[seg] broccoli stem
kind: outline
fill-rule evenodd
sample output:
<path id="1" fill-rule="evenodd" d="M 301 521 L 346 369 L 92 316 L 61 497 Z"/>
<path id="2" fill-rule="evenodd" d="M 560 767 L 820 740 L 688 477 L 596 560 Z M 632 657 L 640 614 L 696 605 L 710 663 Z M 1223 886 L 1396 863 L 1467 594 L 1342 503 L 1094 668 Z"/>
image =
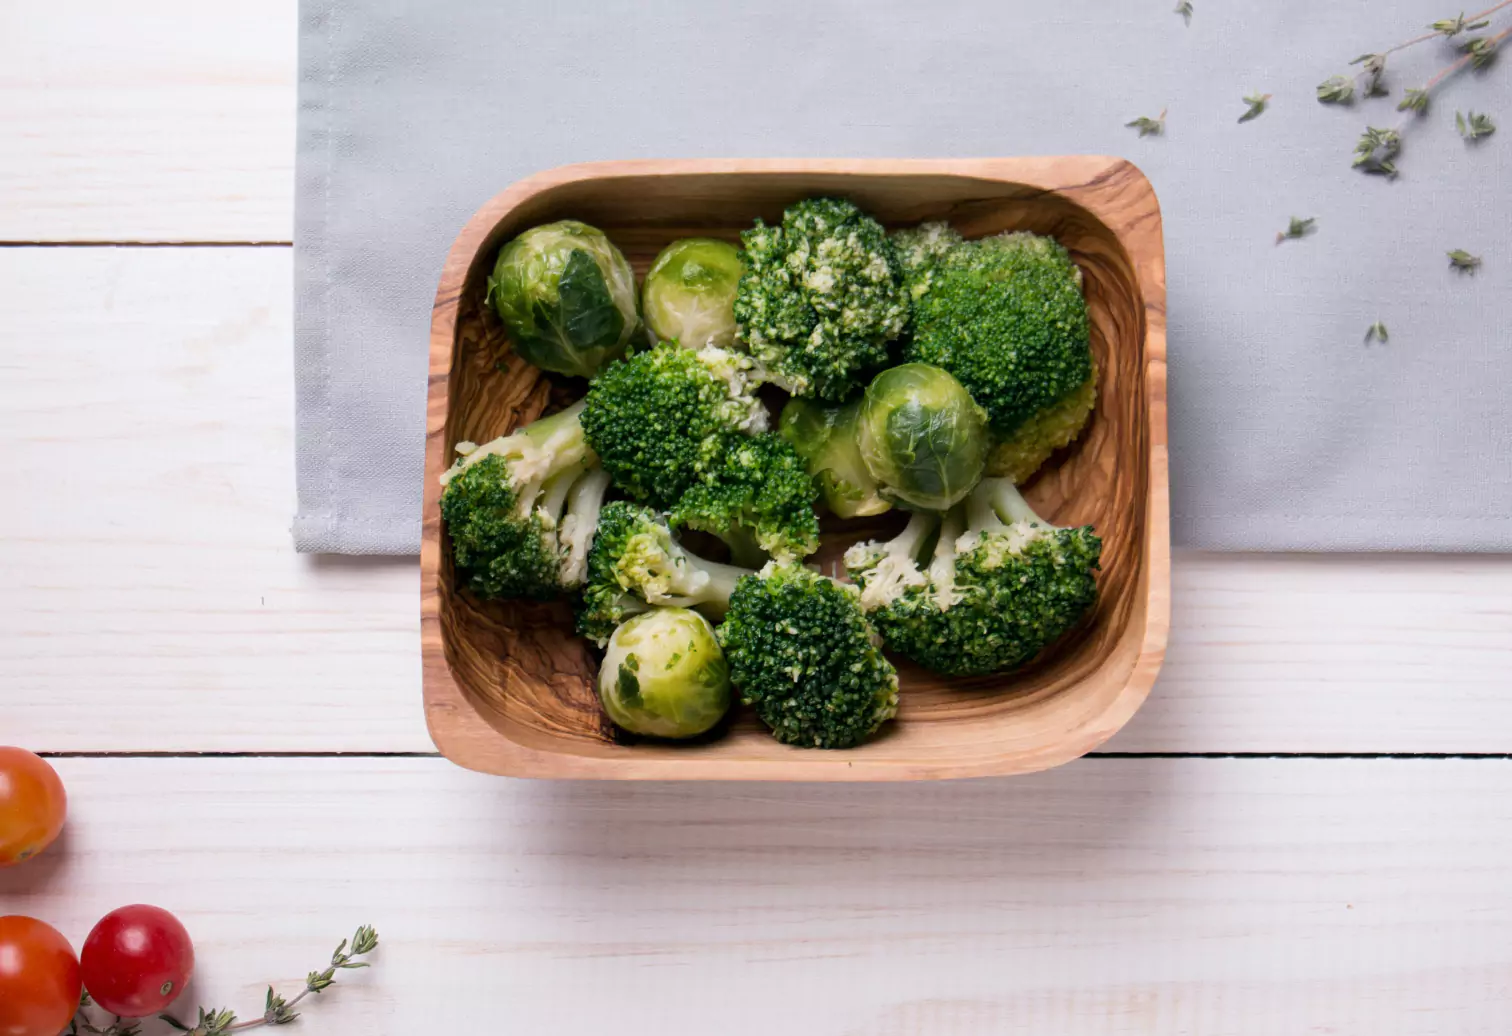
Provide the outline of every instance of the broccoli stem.
<path id="1" fill-rule="evenodd" d="M 459 444 L 458 449 L 462 456 L 442 477 L 443 485 L 457 474 L 489 456 L 498 455 L 505 458 L 517 500 L 517 513 L 523 518 L 532 512 L 546 484 L 557 476 L 570 471 L 580 472 L 595 460 L 585 438 L 580 418 L 586 401 L 581 400 L 563 411 L 541 418 L 522 428 L 482 445 Z"/>
<path id="2" fill-rule="evenodd" d="M 683 607 L 698 607 L 720 618 L 726 613 L 729 598 L 738 582 L 743 576 L 752 574 L 752 569 L 709 561 L 679 548 L 681 556 L 675 563 L 678 576 L 669 588 L 677 593 L 658 596 L 652 603 L 660 606 Z"/>
<path id="3" fill-rule="evenodd" d="M 885 548 L 887 555 L 917 562 L 924 541 L 934 529 L 939 518 L 936 513 L 924 511 L 913 511 L 906 526 L 898 536 L 886 543 Z"/>
<path id="4" fill-rule="evenodd" d="M 861 597 L 862 607 L 869 611 L 885 606 L 900 596 L 907 588 L 924 584 L 926 575 L 920 570 L 919 557 L 926 541 L 941 519 L 936 512 L 913 511 L 905 528 L 894 538 L 880 544 L 861 544 L 853 548 L 867 556 L 869 571 L 865 579 Z M 852 564 L 852 555 L 847 551 L 847 564 Z"/>
<path id="5" fill-rule="evenodd" d="M 939 608 L 947 611 L 956 601 L 954 587 L 958 549 L 958 541 L 965 531 L 965 519 L 959 506 L 946 514 L 941 523 L 940 531 L 927 574 Z"/>
<path id="6" fill-rule="evenodd" d="M 550 528 L 556 528 L 562 516 L 571 487 L 578 476 L 576 472 L 568 470 L 555 475 L 542 486 L 536 504 L 536 509 L 549 524 Z"/>
<path id="7" fill-rule="evenodd" d="M 731 563 L 754 570 L 763 566 L 769 558 L 766 552 L 762 550 L 753 533 L 742 526 L 733 526 L 714 535 L 728 546 L 730 551 Z"/>
<path id="8" fill-rule="evenodd" d="M 566 516 L 562 519 L 558 536 L 562 551 L 561 579 L 564 586 L 574 587 L 582 584 L 586 578 L 587 558 L 598 522 L 605 495 L 610 485 L 609 475 L 601 468 L 595 467 L 572 483 L 566 505 Z"/>
<path id="9" fill-rule="evenodd" d="M 967 518 L 970 531 L 979 532 L 991 529 L 1000 530 L 1012 524 L 1025 523 L 1051 530 L 1059 528 L 1045 521 L 1034 512 L 1010 478 L 983 478 L 967 500 Z"/>
<path id="10" fill-rule="evenodd" d="M 727 613 L 729 599 L 740 579 L 747 575 L 753 574 L 753 570 L 739 566 L 703 561 L 703 569 L 710 577 L 694 603 L 706 612 L 711 613 L 716 617 L 721 618 Z"/>

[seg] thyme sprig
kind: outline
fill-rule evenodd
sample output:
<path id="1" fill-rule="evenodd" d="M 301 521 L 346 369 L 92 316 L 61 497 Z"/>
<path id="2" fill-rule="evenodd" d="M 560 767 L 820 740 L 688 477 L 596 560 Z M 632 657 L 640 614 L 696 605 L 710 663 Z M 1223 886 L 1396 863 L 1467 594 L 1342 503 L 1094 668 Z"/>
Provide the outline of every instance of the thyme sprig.
<path id="1" fill-rule="evenodd" d="M 1395 159 L 1401 148 L 1401 133 L 1406 124 L 1405 119 L 1414 113 L 1421 114 L 1427 111 L 1431 94 L 1444 81 L 1467 68 L 1480 67 L 1493 59 L 1501 43 L 1512 34 L 1512 27 L 1491 36 L 1474 38 L 1461 45 L 1462 55 L 1449 65 L 1441 69 L 1421 87 L 1409 89 L 1396 108 L 1404 113 L 1403 121 L 1388 129 L 1368 127 L 1357 143 L 1352 165 L 1365 171 L 1395 177 L 1398 172 Z M 1485 133 L 1469 135 L 1468 126 L 1460 132 L 1470 141 Z M 1506 0 L 1482 15 L 1512 3 L 1512 0 Z M 1471 18 L 1480 19 L 1481 14 Z"/>
<path id="2" fill-rule="evenodd" d="M 1441 19 L 1428 26 L 1429 31 L 1381 51 L 1363 54 L 1349 63 L 1362 66 L 1360 71 L 1348 76 L 1338 75 L 1330 77 L 1317 87 L 1316 94 L 1320 104 L 1352 104 L 1357 91 L 1362 97 L 1385 96 L 1390 92 L 1384 80 L 1389 56 L 1427 41 L 1442 38 L 1452 39 L 1464 33 L 1477 31 L 1488 26 L 1490 16 L 1512 4 L 1512 0 L 1502 0 L 1492 6 L 1473 15 L 1461 14 L 1455 18 Z M 1494 37 L 1480 37 L 1469 40 L 1461 45 L 1478 68 L 1493 58 L 1497 45 L 1506 33 Z"/>
<path id="3" fill-rule="evenodd" d="M 1383 344 L 1389 342 L 1389 334 L 1386 325 L 1381 321 L 1378 320 L 1369 326 L 1364 339 L 1367 344 L 1377 340 Z"/>
<path id="4" fill-rule="evenodd" d="M 268 1025 L 282 1025 L 293 1021 L 300 1015 L 293 1008 L 311 993 L 317 994 L 334 983 L 340 970 L 367 968 L 369 963 L 356 959 L 372 952 L 378 945 L 378 934 L 370 925 L 358 927 L 351 940 L 343 940 L 331 957 L 330 965 L 322 971 L 311 971 L 307 977 L 305 989 L 289 1001 L 269 987 L 262 1016 L 240 1021 L 230 1009 L 209 1010 L 199 1007 L 195 1024 L 189 1025 L 168 1014 L 158 1015 L 159 1020 L 178 1032 L 196 1036 L 222 1036 L 242 1030 Z M 116 1018 L 112 1024 L 103 1028 L 95 1026 L 83 1011 L 92 1005 L 86 993 L 68 1031 L 68 1036 L 84 1033 L 90 1036 L 140 1036 L 141 1022 Z"/>
<path id="5" fill-rule="evenodd" d="M 1193 12 L 1193 4 L 1188 0 L 1179 0 L 1174 9 L 1174 13 L 1182 17 L 1186 25 L 1190 25 Z"/>

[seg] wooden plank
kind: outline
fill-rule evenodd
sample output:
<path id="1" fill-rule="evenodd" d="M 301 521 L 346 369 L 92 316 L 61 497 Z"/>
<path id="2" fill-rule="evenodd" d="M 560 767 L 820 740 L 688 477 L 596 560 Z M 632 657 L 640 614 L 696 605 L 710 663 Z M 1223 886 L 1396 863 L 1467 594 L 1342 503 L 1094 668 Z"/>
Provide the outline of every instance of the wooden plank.
<path id="1" fill-rule="evenodd" d="M 0 284 L 5 284 L 0 337 L 0 485 L 9 504 L 0 514 L 0 659 L 5 688 L 4 738 L 37 748 L 180 750 L 265 748 L 319 750 L 369 748 L 429 750 L 419 704 L 418 581 L 413 561 L 307 558 L 294 554 L 288 529 L 295 502 L 289 249 L 91 249 L 0 249 Z"/>
<path id="2" fill-rule="evenodd" d="M 0 5 L 0 241 L 119 240 L 291 240 L 298 0 L 245 4 L 195 3 L 190 0 L 72 0 L 68 3 L 11 3 Z"/>
<path id="3" fill-rule="evenodd" d="M 0 671 L 4 739 L 47 750 L 428 751 L 420 707 L 417 573 L 413 561 L 314 560 L 293 555 L 287 530 L 293 507 L 292 373 L 288 251 L 280 249 L 0 249 L 0 442 L 0 486 L 8 503 L 0 517 Z M 1173 567 L 1173 629 L 1167 662 L 1149 701 L 1107 748 L 1122 751 L 1512 752 L 1512 557 L 1244 557 L 1179 552 Z"/>
<path id="4" fill-rule="evenodd" d="M 1512 761 L 1093 759 L 1018 780 L 879 787 L 643 785 L 510 781 L 463 772 L 440 760 L 91 760 L 59 760 L 72 800 L 65 850 L 0 874 L 0 905 L 53 921 L 77 944 L 100 913 L 126 902 L 154 901 L 180 914 L 198 942 L 197 1002 L 255 1012 L 268 980 L 292 990 L 357 923 L 372 922 L 383 939 L 373 970 L 350 974 L 312 1005 L 303 1024 L 331 1034 L 466 1032 L 483 1016 L 516 1033 L 940 1034 L 953 1033 L 1498 1033 L 1512 1024 L 1507 859 L 1512 849 Z"/>

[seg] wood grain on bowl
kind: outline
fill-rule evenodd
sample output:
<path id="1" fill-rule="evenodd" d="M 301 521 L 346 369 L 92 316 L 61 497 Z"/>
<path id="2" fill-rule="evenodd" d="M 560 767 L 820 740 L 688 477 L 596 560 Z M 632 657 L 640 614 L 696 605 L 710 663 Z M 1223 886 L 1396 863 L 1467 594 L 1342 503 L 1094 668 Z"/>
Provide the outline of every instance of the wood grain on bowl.
<path id="1" fill-rule="evenodd" d="M 644 779 L 898 780 L 1022 773 L 1052 767 L 1089 751 L 1120 729 L 1147 695 L 1163 658 L 1170 610 L 1166 421 L 1165 282 L 1161 216 L 1152 187 L 1136 167 L 1121 158 L 1082 157 L 957 160 L 735 160 L 610 162 L 549 170 L 516 184 L 487 203 L 462 230 L 446 261 L 434 306 L 430 354 L 421 589 L 424 696 L 429 728 L 441 752 L 464 767 L 517 776 Z M 718 740 L 682 746 L 618 740 L 596 705 L 593 650 L 573 635 L 567 604 L 477 600 L 458 588 L 439 511 L 440 477 L 460 440 L 487 441 L 571 400 L 570 392 L 512 354 L 502 325 L 483 302 L 484 283 L 499 244 L 534 224 L 571 217 L 599 226 L 622 248 L 640 275 L 668 241 L 691 234 L 735 239 L 757 216 L 774 222 L 789 203 L 818 193 L 849 197 L 890 227 L 945 218 L 969 238 L 1014 229 L 1049 234 L 1065 244 L 1083 271 L 1100 379 L 1095 415 L 1079 441 L 1055 457 L 1024 491 L 1040 514 L 1060 524 L 1093 523 L 1104 540 L 1099 604 L 1087 623 L 1025 671 L 952 681 L 904 664 L 900 716 L 872 741 L 854 750 L 825 752 L 782 746 L 745 714 Z M 857 532 L 828 535 L 816 560 L 827 572 Z"/>

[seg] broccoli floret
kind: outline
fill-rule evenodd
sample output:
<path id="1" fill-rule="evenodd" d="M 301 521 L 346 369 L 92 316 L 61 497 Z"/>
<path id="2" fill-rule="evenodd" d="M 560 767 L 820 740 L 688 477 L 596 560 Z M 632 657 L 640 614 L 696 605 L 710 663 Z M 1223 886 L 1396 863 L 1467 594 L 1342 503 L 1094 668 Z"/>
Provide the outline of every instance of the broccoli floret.
<path id="1" fill-rule="evenodd" d="M 735 561 L 754 567 L 765 561 L 763 554 L 782 560 L 791 560 L 812 554 L 819 546 L 819 527 L 815 507 L 818 489 L 794 447 L 775 433 L 768 432 L 748 437 L 732 436 L 721 462 L 706 473 L 705 478 L 687 491 L 669 513 L 672 528 L 693 528 L 718 536 L 730 546 Z"/>
<path id="2" fill-rule="evenodd" d="M 1095 603 L 1101 542 L 1090 526 L 1063 529 L 1048 525 L 1033 513 L 1009 479 L 985 479 L 963 505 L 943 517 L 927 567 L 921 560 L 935 520 L 916 516 L 900 536 L 890 542 L 858 544 L 846 553 L 847 570 L 861 586 L 861 599 L 891 649 L 935 671 L 955 676 L 991 673 L 1022 665 L 1079 622 Z"/>
<path id="3" fill-rule="evenodd" d="M 945 222 L 930 222 L 894 232 L 892 238 L 903 271 L 904 281 L 910 300 L 916 300 L 928 290 L 933 281 L 933 272 L 940 259 L 963 241 L 962 236 Z"/>
<path id="4" fill-rule="evenodd" d="M 865 374 L 888 360 L 887 344 L 902 332 L 909 310 L 898 259 L 881 225 L 846 200 L 814 197 L 788 207 L 779 226 L 768 226 L 760 221 L 742 234 L 744 270 L 733 305 L 739 335 L 771 381 L 796 395 L 842 401 L 861 384 Z"/>
<path id="5" fill-rule="evenodd" d="M 442 477 L 441 513 L 451 540 L 454 560 L 468 587 L 480 597 L 547 599 L 582 582 L 587 545 L 609 480 L 596 466 L 582 434 L 579 404 L 484 445 L 458 444 L 459 460 Z"/>
<path id="6" fill-rule="evenodd" d="M 994 435 L 1007 441 L 1034 417 L 1085 387 L 1093 377 L 1087 306 L 1081 290 L 1081 273 L 1065 248 L 1052 239 L 1028 233 L 1013 233 L 955 244 L 934 258 L 927 284 L 914 301 L 913 333 L 906 350 L 907 359 L 938 365 L 953 373 L 987 412 Z"/>
<path id="7" fill-rule="evenodd" d="M 623 501 L 616 501 L 603 506 L 588 555 L 587 576 L 578 604 L 578 632 L 602 646 L 625 619 L 655 607 L 697 608 L 716 618 L 722 615 L 737 581 L 751 570 L 709 561 L 689 552 L 676 541 L 666 523 L 650 508 Z"/>
<path id="8" fill-rule="evenodd" d="M 1094 364 L 1091 376 L 1068 396 L 1033 415 L 1010 436 L 995 441 L 988 454 L 986 469 L 988 475 L 1008 478 L 1020 484 L 1028 480 L 1055 451 L 1068 445 L 1076 439 L 1088 421 L 1095 406 L 1097 391 L 1097 370 Z"/>
<path id="9" fill-rule="evenodd" d="M 633 498 L 660 508 L 671 507 L 702 474 L 719 460 L 732 436 L 767 430 L 768 412 L 754 394 L 750 358 L 712 347 L 695 350 L 685 349 L 670 341 L 604 368 L 589 389 L 581 419 L 586 437 L 616 485 Z"/>
<path id="10" fill-rule="evenodd" d="M 735 687 L 779 741 L 804 747 L 849 748 L 860 743 L 896 714 L 898 702 L 898 674 L 879 649 L 879 640 L 860 605 L 858 590 L 798 565 L 771 563 L 758 574 L 740 579 L 730 600 L 728 615 L 717 631 Z"/>

